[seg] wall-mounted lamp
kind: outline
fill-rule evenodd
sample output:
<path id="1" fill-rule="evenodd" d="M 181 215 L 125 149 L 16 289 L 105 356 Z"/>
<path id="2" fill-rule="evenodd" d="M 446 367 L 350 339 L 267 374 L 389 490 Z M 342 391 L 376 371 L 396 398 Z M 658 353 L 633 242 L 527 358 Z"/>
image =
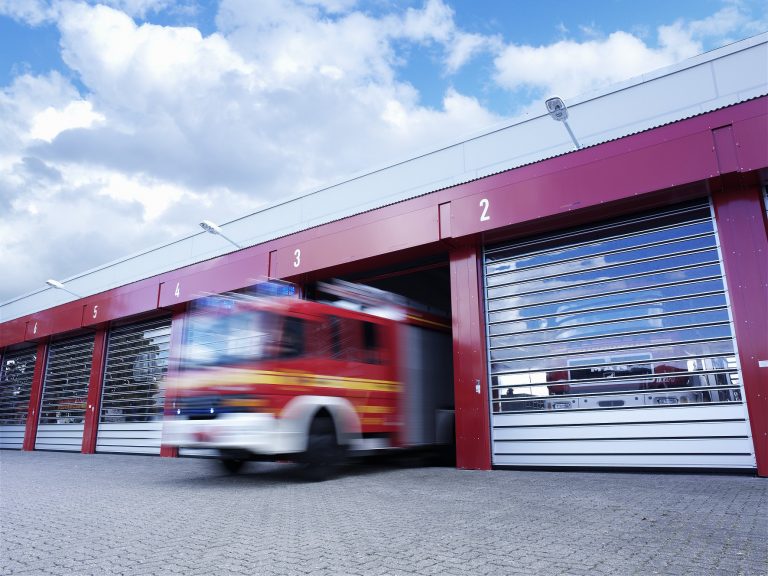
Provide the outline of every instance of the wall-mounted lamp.
<path id="1" fill-rule="evenodd" d="M 242 249 L 243 247 L 224 234 L 224 233 L 220 227 L 214 223 L 208 220 L 204 220 L 199 224 L 205 231 L 215 235 L 219 235 L 239 249 Z"/>
<path id="2" fill-rule="evenodd" d="M 568 110 L 562 99 L 558 97 L 551 97 L 545 103 L 550 117 L 559 122 L 562 122 L 565 126 L 577 150 L 581 148 L 581 147 L 575 137 L 568 123 Z"/>
<path id="3" fill-rule="evenodd" d="M 46 284 L 54 288 L 62 290 L 71 294 L 78 298 L 83 298 L 83 296 L 71 290 L 66 287 L 60 282 L 53 279 L 47 279 Z"/>

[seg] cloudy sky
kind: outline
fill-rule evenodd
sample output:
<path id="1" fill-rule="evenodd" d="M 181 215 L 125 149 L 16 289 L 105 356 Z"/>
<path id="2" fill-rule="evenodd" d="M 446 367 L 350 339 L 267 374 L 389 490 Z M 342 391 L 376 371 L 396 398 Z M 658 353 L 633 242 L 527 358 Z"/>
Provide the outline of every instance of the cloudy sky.
<path id="1" fill-rule="evenodd" d="M 768 5 L 762 0 L 554 0 L 480 1 L 466 0 L 90 0 L 0 0 L 0 302 L 40 288 L 47 278 L 63 279 L 106 262 L 197 231 L 201 218 L 225 223 L 264 205 L 461 138 L 543 108 L 542 100 L 553 94 L 568 97 L 611 84 L 768 30 Z"/>

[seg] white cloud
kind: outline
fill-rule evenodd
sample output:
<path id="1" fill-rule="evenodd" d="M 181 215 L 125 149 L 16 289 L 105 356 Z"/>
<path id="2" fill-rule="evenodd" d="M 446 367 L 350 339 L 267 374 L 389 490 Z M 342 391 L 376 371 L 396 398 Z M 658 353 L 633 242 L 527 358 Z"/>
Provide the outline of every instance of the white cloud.
<path id="1" fill-rule="evenodd" d="M 160 12 L 176 4 L 175 0 L 100 0 L 101 2 L 125 13 L 133 17 L 144 18 L 148 13 L 155 12 Z"/>
<path id="2" fill-rule="evenodd" d="M 209 90 L 229 74 L 249 74 L 249 68 L 221 36 L 215 34 L 204 39 L 197 29 L 188 27 L 167 27 L 145 24 L 138 26 L 125 13 L 103 6 L 92 7 L 82 4 L 70 4 L 63 9 L 59 24 L 62 36 L 62 54 L 66 63 L 77 72 L 94 95 L 112 106 L 122 106 L 138 111 L 177 102 L 194 94 Z M 192 90 L 192 94 L 178 93 L 180 88 Z"/>
<path id="3" fill-rule="evenodd" d="M 57 13 L 56 9 L 49 0 L 0 0 L 0 16 L 4 15 L 28 24 L 34 26 L 55 21 Z"/>
<path id="4" fill-rule="evenodd" d="M 318 6 L 330 13 L 342 13 L 348 11 L 357 4 L 357 0 L 302 0 L 303 4 Z"/>
<path id="5" fill-rule="evenodd" d="M 157 220 L 167 210 L 189 195 L 188 191 L 181 187 L 168 182 L 158 181 L 140 174 L 131 176 L 115 172 L 77 166 L 70 166 L 64 169 L 63 177 L 71 186 L 83 189 L 92 187 L 99 198 L 107 197 L 115 201 L 117 205 L 127 205 L 140 206 L 142 210 L 142 223 L 151 223 Z"/>
<path id="6" fill-rule="evenodd" d="M 682 28 L 687 28 L 690 35 L 697 37 L 705 37 L 724 38 L 734 33 L 746 30 L 754 32 L 765 31 L 765 22 L 759 22 L 750 17 L 745 10 L 743 3 L 738 0 L 730 0 L 719 10 L 714 14 L 708 17 L 688 23 L 680 22 L 675 24 Z"/>
<path id="7" fill-rule="evenodd" d="M 496 80 L 501 86 L 511 89 L 527 86 L 543 89 L 552 94 L 556 93 L 563 97 L 576 95 L 594 88 L 623 80 L 672 63 L 681 51 L 657 50 L 650 48 L 637 38 L 625 32 L 614 32 L 603 40 L 580 42 L 564 40 L 551 45 L 539 47 L 509 45 L 495 60 Z M 696 54 L 695 48 L 690 50 L 689 56 Z"/>
<path id="8" fill-rule="evenodd" d="M 4 153 L 19 152 L 29 141 L 29 135 L 33 126 L 34 119 L 47 108 L 62 109 L 80 98 L 76 89 L 59 73 L 54 72 L 46 76 L 35 76 L 25 75 L 15 78 L 11 85 L 0 89 L 0 159 Z"/>
<path id="9" fill-rule="evenodd" d="M 688 58 L 714 46 L 722 45 L 732 40 L 731 35 L 743 36 L 744 32 L 757 31 L 760 25 L 745 10 L 741 2 L 736 0 L 728 2 L 712 16 L 696 21 L 678 20 L 671 24 L 657 28 L 657 45 L 653 46 L 637 35 L 620 30 L 603 37 L 593 26 L 582 31 L 590 38 L 582 42 L 566 39 L 548 45 L 538 46 L 509 44 L 501 50 L 495 59 L 495 81 L 502 87 L 510 90 L 525 89 L 563 96 L 572 96 L 634 77 Z"/>
<path id="10" fill-rule="evenodd" d="M 436 40 L 446 42 L 455 32 L 456 28 L 453 17 L 454 13 L 450 7 L 440 0 L 427 0 L 423 9 L 408 8 L 404 16 L 398 24 L 398 28 L 403 36 L 417 41 Z"/>
<path id="11" fill-rule="evenodd" d="M 61 7 L 77 0 L 0 0 L 0 14 L 34 26 L 45 24 L 55 23 L 58 18 Z M 168 11 L 176 13 L 194 13 L 196 9 L 196 0 L 86 0 L 92 5 L 102 4 L 123 12 L 129 16 L 142 19 L 153 13 Z"/>
<path id="12" fill-rule="evenodd" d="M 217 21 L 230 46 L 250 62 L 259 65 L 259 74 L 268 85 L 289 89 L 315 79 L 319 71 L 337 70 L 350 82 L 374 81 L 387 82 L 393 78 L 394 55 L 387 41 L 386 24 L 358 12 L 342 15 L 332 19 L 323 17 L 315 7 L 286 1 L 274 0 L 256 5 L 247 0 L 225 0 L 221 6 Z"/>
<path id="13" fill-rule="evenodd" d="M 454 10 L 442 0 L 427 0 L 421 9 L 408 8 L 402 17 L 389 18 L 390 36 L 402 38 L 423 44 L 436 43 L 442 46 L 444 52 L 443 65 L 445 72 L 449 74 L 455 73 L 477 55 L 484 52 L 495 53 L 502 47 L 503 43 L 498 35 L 490 36 L 462 31 L 456 24 Z"/>
<path id="14" fill-rule="evenodd" d="M 453 40 L 447 47 L 447 54 L 445 60 L 445 67 L 448 73 L 455 73 L 467 63 L 475 56 L 483 52 L 498 52 L 503 44 L 501 38 L 497 36 L 488 36 L 458 32 L 454 35 Z"/>
<path id="15" fill-rule="evenodd" d="M 104 116 L 94 111 L 90 102 L 83 100 L 79 100 L 68 103 L 62 110 L 50 106 L 33 117 L 29 137 L 50 142 L 63 131 L 75 128 L 88 128 L 104 121 Z"/>

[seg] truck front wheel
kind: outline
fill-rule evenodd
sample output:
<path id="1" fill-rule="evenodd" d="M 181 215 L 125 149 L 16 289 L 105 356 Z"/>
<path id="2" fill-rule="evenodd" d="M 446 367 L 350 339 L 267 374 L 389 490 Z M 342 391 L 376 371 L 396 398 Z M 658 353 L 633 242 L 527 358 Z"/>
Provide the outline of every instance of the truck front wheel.
<path id="1" fill-rule="evenodd" d="M 243 454 L 232 451 L 233 452 L 222 450 L 220 453 L 219 461 L 224 471 L 230 474 L 238 474 L 246 462 L 246 459 Z"/>
<path id="2" fill-rule="evenodd" d="M 345 449 L 337 441 L 336 433 L 333 421 L 330 417 L 317 416 L 313 421 L 309 430 L 307 448 L 301 459 L 304 477 L 311 481 L 322 481 L 334 477 L 338 472 L 344 461 Z"/>

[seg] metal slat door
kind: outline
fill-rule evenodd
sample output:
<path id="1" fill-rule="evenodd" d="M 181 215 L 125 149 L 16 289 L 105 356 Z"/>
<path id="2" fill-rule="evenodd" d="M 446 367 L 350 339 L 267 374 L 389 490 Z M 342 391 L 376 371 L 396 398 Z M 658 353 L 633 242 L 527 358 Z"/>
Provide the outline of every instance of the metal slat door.
<path id="1" fill-rule="evenodd" d="M 55 342 L 50 345 L 46 367 L 39 422 L 35 446 L 36 449 L 69 451 L 81 451 L 88 389 L 95 337 L 91 334 Z"/>
<path id="2" fill-rule="evenodd" d="M 485 258 L 493 460 L 496 465 L 696 467 L 717 468 L 753 468 L 756 462 L 741 382 L 715 227 L 709 204 L 701 203 L 488 249 Z"/>
<path id="3" fill-rule="evenodd" d="M 134 324 L 112 328 L 109 334 L 96 451 L 101 452 L 137 453 L 160 454 L 162 419 L 171 329 L 171 317 L 161 317 Z"/>
<path id="4" fill-rule="evenodd" d="M 23 444 L 31 389 L 36 359 L 36 346 L 28 346 L 19 350 L 5 351 L 0 368 L 0 449 L 21 449 Z"/>

